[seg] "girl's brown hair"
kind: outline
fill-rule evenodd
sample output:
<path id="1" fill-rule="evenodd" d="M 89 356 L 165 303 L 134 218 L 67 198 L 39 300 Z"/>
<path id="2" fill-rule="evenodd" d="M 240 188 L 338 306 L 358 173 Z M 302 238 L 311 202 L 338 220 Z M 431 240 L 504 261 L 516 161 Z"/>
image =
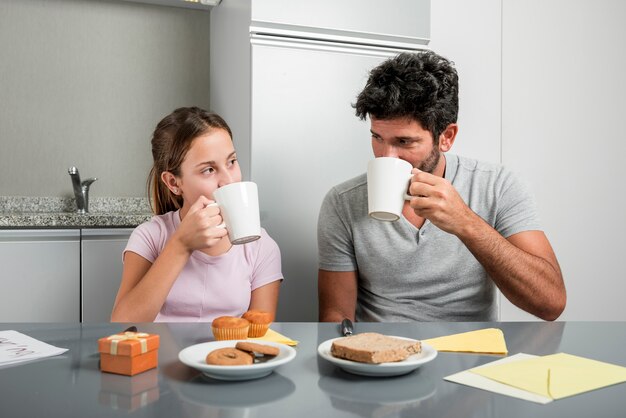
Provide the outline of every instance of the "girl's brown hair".
<path id="1" fill-rule="evenodd" d="M 183 107 L 175 110 L 159 122 L 155 130 L 151 141 L 153 160 L 153 166 L 148 177 L 147 186 L 152 211 L 157 215 L 180 209 L 183 204 L 183 197 L 172 193 L 161 179 L 161 174 L 166 171 L 180 177 L 180 167 L 194 139 L 214 129 L 224 129 L 232 137 L 231 129 L 223 119 L 215 113 L 206 111 L 197 107 Z"/>

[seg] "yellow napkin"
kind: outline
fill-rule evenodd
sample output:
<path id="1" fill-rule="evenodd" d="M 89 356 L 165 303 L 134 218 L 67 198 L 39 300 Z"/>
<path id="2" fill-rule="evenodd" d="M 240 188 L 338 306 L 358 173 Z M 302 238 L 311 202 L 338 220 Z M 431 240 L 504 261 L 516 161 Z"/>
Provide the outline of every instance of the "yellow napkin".
<path id="1" fill-rule="evenodd" d="M 435 338 L 423 340 L 422 341 L 433 347 L 438 351 L 473 353 L 496 354 L 506 355 L 508 352 L 503 333 L 500 329 L 492 328 L 484 329 Z"/>
<path id="2" fill-rule="evenodd" d="M 504 384 L 475 373 L 470 369 L 444 377 L 445 380 L 473 387 L 492 392 L 524 400 L 542 404 L 552 403 L 553 399 L 535 394 L 515 387 Z M 519 353 L 514 355 L 503 357 L 497 360 L 478 367 L 490 367 L 494 365 L 525 360 L 531 358 L 536 358 L 537 356 L 523 353 Z"/>
<path id="3" fill-rule="evenodd" d="M 553 399 L 559 399 L 619 383 L 626 382 L 626 367 L 624 367 L 563 353 L 550 355 L 502 364 L 471 369 L 472 372 L 505 384 Z"/>
<path id="4" fill-rule="evenodd" d="M 298 341 L 293 340 L 269 328 L 264 336 L 255 338 L 248 338 L 251 340 L 267 341 L 285 344 L 291 346 L 296 346 L 298 343 Z"/>

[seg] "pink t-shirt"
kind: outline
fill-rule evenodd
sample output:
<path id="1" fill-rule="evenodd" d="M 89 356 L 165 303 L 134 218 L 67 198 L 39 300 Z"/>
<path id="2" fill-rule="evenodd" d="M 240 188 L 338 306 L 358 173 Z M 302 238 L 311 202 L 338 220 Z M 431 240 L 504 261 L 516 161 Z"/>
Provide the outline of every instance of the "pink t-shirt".
<path id="1" fill-rule="evenodd" d="M 199 251 L 194 251 L 172 287 L 154 322 L 211 321 L 217 317 L 226 315 L 239 317 L 248 310 L 252 291 L 271 282 L 282 279 L 280 251 L 275 241 L 262 228 L 260 240 L 241 245 L 233 245 L 229 251 L 219 256 L 211 256 Z M 155 216 L 149 221 L 138 226 L 132 233 L 124 252 L 131 251 L 153 263 L 164 248 L 166 243 L 181 223 L 178 210 L 163 215 Z"/>

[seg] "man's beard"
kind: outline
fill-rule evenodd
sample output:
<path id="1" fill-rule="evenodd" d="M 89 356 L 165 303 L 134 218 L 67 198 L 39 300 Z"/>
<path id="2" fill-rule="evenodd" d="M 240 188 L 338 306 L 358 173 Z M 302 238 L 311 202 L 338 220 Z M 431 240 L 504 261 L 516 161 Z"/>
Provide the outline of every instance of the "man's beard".
<path id="1" fill-rule="evenodd" d="M 439 162 L 441 155 L 440 151 L 435 145 L 430 154 L 426 158 L 417 168 L 422 171 L 432 174 Z"/>

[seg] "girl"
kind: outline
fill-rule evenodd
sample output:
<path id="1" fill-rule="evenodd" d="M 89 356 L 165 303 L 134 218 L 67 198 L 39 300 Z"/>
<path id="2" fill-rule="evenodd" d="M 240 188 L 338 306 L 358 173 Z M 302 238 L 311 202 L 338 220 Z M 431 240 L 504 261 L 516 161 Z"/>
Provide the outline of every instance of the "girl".
<path id="1" fill-rule="evenodd" d="M 230 242 L 225 228 L 217 228 L 222 222 L 219 207 L 212 205 L 213 192 L 221 186 L 240 181 L 242 176 L 233 145 L 231 129 L 219 115 L 194 107 L 177 109 L 158 124 L 152 137 L 152 151 L 154 162 L 148 181 L 148 189 L 152 191 L 152 208 L 156 216 L 134 230 L 124 251 L 124 265 L 122 279 L 111 318 L 115 322 L 180 321 L 211 321 L 216 317 L 226 315 L 239 317 L 248 309 L 259 309 L 275 314 L 282 277 L 279 247 L 263 229 L 260 239 L 247 244 L 234 246 Z"/>

